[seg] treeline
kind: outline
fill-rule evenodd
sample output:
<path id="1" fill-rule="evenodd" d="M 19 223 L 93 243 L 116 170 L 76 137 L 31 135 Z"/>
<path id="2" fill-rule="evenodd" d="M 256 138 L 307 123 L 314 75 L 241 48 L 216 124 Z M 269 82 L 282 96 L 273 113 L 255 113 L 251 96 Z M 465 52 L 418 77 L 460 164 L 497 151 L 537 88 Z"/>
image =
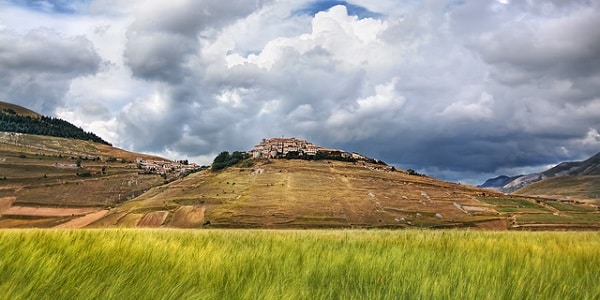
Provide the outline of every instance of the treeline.
<path id="1" fill-rule="evenodd" d="M 40 118 L 33 118 L 29 116 L 22 116 L 18 115 L 11 109 L 6 109 L 0 113 L 0 131 L 50 136 L 56 137 L 69 138 L 96 142 L 112 146 L 112 145 L 93 133 L 84 131 L 84 130 L 62 119 L 43 116 Z"/>

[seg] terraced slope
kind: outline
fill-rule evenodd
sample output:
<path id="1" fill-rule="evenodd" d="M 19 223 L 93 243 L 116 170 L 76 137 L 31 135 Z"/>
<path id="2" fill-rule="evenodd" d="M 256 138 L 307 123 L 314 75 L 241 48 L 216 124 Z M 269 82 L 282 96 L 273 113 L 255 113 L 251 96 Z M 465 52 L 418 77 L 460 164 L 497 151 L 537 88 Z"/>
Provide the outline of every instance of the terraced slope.
<path id="1" fill-rule="evenodd" d="M 100 211 L 136 197 L 152 187 L 163 184 L 165 179 L 157 175 L 144 175 L 140 173 L 135 162 L 136 158 L 159 159 L 151 156 L 129 152 L 102 144 L 71 139 L 12 133 L 0 132 L 0 227 L 53 227 L 75 219 L 97 213 L 98 218 L 91 220 L 88 224 L 101 217 Z"/>
<path id="2" fill-rule="evenodd" d="M 149 215 L 152 220 L 162 216 L 164 222 L 159 226 L 186 227 L 248 228 L 409 228 L 414 227 L 437 228 L 455 228 L 472 227 L 490 229 L 529 228 L 542 228 L 549 225 L 542 217 L 540 223 L 534 218 L 520 220 L 524 216 L 551 216 L 558 211 L 535 199 L 514 196 L 507 202 L 505 195 L 478 188 L 445 182 L 427 177 L 410 175 L 401 171 L 392 172 L 383 170 L 378 165 L 332 161 L 310 161 L 277 159 L 268 161 L 256 161 L 253 167 L 232 167 L 219 172 L 204 171 L 166 185 L 154 188 L 134 200 L 126 202 L 112 210 L 107 217 L 91 225 L 96 227 L 125 226 L 142 226 L 153 227 L 143 220 Z M 574 227 L 565 219 L 551 220 L 552 228 L 600 228 L 600 219 L 594 206 L 585 206 L 585 220 L 578 221 Z"/>

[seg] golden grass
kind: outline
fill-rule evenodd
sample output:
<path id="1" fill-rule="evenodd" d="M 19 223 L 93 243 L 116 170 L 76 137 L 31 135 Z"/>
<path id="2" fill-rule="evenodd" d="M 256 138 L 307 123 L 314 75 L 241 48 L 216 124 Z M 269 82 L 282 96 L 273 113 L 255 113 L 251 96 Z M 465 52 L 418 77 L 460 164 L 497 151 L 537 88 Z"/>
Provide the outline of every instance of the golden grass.
<path id="1" fill-rule="evenodd" d="M 600 275 L 600 234 L 596 232 L 563 233 L 438 231 L 338 230 L 304 231 L 204 230 L 18 230 L 0 231 L 0 288 L 3 299 L 311 299 L 599 299 L 600 291 L 597 281 Z"/>

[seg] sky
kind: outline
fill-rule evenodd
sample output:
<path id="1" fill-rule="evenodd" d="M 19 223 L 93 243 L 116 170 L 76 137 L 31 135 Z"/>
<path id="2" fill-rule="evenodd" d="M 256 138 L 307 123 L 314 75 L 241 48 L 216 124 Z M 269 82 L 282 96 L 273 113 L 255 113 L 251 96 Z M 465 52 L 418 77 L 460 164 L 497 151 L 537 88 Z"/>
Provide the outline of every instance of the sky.
<path id="1" fill-rule="evenodd" d="M 301 138 L 322 146 L 362 153 L 404 169 L 412 169 L 436 178 L 475 185 L 500 174 L 513 175 L 541 171 L 562 161 L 580 160 L 600 152 L 600 1 L 590 0 L 474 0 L 380 1 L 218 0 L 123 1 L 109 0 L 47 1 L 43 0 L 17 1 L 0 0 L 0 99 L 30 108 L 45 115 L 62 118 L 97 134 L 119 148 L 208 164 L 221 151 L 249 150 L 263 138 L 287 136 Z"/>

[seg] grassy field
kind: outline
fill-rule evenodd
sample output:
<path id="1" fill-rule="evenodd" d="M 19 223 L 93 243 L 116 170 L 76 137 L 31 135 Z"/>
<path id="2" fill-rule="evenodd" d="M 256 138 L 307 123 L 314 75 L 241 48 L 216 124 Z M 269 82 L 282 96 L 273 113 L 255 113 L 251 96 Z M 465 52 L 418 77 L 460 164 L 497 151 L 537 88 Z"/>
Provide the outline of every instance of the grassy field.
<path id="1" fill-rule="evenodd" d="M 117 229 L 79 230 L 0 230 L 0 299 L 337 299 L 600 299 L 600 232 L 511 232 L 350 230 L 272 231 L 246 230 L 185 230 Z"/>

